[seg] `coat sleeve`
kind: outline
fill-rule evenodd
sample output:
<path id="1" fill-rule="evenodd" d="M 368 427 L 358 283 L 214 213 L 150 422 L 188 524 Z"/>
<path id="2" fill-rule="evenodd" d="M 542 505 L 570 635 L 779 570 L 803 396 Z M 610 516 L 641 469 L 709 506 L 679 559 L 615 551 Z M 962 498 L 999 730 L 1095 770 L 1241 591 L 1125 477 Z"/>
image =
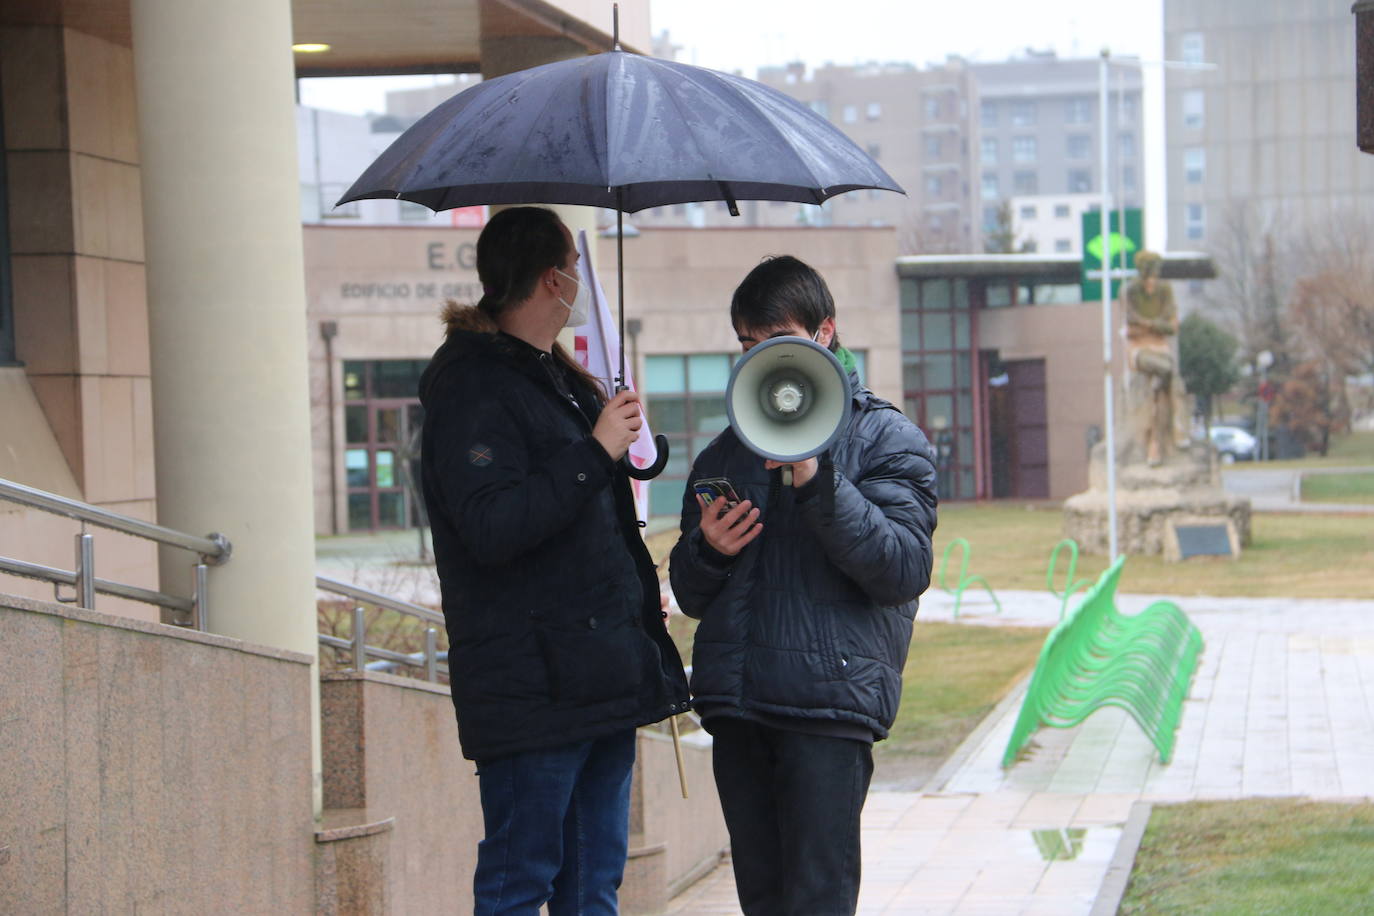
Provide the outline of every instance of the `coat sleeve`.
<path id="1" fill-rule="evenodd" d="M 524 427 L 531 420 L 516 416 L 508 400 L 492 397 L 465 399 L 452 392 L 435 409 L 437 414 L 429 425 L 433 462 L 432 483 L 439 493 L 442 506 L 464 546 L 477 563 L 492 565 L 509 562 L 570 526 L 592 496 L 611 482 L 615 463 L 590 434 L 575 440 L 540 463 L 530 453 Z"/>
<path id="2" fill-rule="evenodd" d="M 694 485 L 700 475 L 694 466 L 684 492 L 679 539 L 670 554 L 670 584 L 679 606 L 687 616 L 699 619 L 727 581 L 736 558 L 720 554 L 706 543 L 699 526 L 700 510 L 695 498 Z"/>
<path id="3" fill-rule="evenodd" d="M 830 560 L 880 606 L 895 606 L 915 599 L 929 587 L 933 559 L 932 538 L 936 525 L 936 508 L 934 456 L 930 445 L 918 428 L 895 411 L 881 410 L 874 441 L 869 447 L 858 480 L 850 481 L 837 471 L 834 478 L 833 516 L 825 517 L 825 500 L 813 493 L 799 504 L 803 520 L 821 543 Z"/>

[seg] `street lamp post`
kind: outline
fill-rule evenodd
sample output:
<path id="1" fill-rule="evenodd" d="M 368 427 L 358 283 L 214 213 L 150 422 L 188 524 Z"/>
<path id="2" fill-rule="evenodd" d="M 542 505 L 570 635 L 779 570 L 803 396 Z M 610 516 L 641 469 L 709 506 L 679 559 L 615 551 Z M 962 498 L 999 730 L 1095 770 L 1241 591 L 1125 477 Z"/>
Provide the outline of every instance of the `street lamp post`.
<path id="1" fill-rule="evenodd" d="M 1118 538 L 1114 404 L 1114 381 L 1112 369 L 1112 279 L 1125 279 L 1128 273 L 1124 268 L 1113 271 L 1111 264 L 1112 253 L 1110 225 L 1111 199 L 1108 167 L 1110 147 L 1108 89 L 1109 65 L 1144 67 L 1154 65 L 1169 69 L 1216 70 L 1216 64 L 1178 61 L 1145 61 L 1138 58 L 1112 58 L 1110 49 L 1104 47 L 1100 53 L 1099 68 L 1099 178 L 1101 190 L 1100 215 L 1100 228 L 1102 244 L 1101 271 L 1103 340 L 1105 436 L 1105 463 L 1108 511 L 1108 531 L 1109 554 L 1113 562 L 1118 556 Z M 1125 236 L 1124 211 L 1117 231 Z"/>
<path id="2" fill-rule="evenodd" d="M 1259 397 L 1259 409 L 1257 427 L 1259 442 L 1259 461 L 1266 461 L 1270 459 L 1269 448 L 1269 404 L 1272 396 L 1267 379 L 1267 372 L 1274 362 L 1272 351 L 1266 349 L 1259 352 L 1256 356 L 1256 364 L 1259 370 L 1260 380 L 1258 391 Z"/>

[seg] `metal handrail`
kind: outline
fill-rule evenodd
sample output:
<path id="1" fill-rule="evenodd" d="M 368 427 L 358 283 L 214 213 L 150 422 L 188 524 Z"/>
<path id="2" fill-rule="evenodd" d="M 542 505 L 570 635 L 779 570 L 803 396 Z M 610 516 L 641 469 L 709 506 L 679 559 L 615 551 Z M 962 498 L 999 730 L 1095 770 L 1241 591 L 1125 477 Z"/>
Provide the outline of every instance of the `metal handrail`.
<path id="1" fill-rule="evenodd" d="M 0 557 L 0 572 L 50 582 L 54 587 L 56 600 L 94 610 L 97 593 L 148 603 L 191 616 L 188 626 L 204 632 L 208 615 L 207 566 L 225 564 L 232 555 L 232 545 L 224 535 L 217 533 L 198 537 L 0 478 L 0 499 L 80 521 L 83 531 L 75 536 L 75 571 L 70 571 L 6 557 Z M 95 577 L 94 537 L 84 530 L 87 523 L 194 552 L 201 560 L 192 567 L 192 598 L 186 598 Z M 64 585 L 75 587 L 76 595 L 69 598 L 61 596 L 60 587 Z"/>
<path id="2" fill-rule="evenodd" d="M 366 660 L 371 657 L 394 663 L 425 669 L 425 679 L 432 683 L 437 682 L 439 675 L 449 676 L 448 665 L 440 663 L 437 648 L 437 629 L 429 626 L 425 631 L 425 648 L 423 652 L 406 654 L 366 644 L 365 608 L 356 605 L 353 609 L 352 636 L 348 639 L 324 633 L 318 634 L 319 644 L 350 651 L 352 669 L 359 671 L 374 669 Z M 319 590 L 345 596 L 364 603 L 392 610 L 433 623 L 443 624 L 443 615 L 426 607 L 390 597 L 349 583 L 317 575 L 315 584 Z"/>
<path id="3" fill-rule="evenodd" d="M 204 537 L 199 537 L 96 507 L 92 505 L 5 480 L 0 479 L 0 498 L 74 519 L 191 551 L 201 556 L 208 565 L 222 565 L 230 559 L 232 545 L 226 537 L 218 533 L 212 533 Z"/>

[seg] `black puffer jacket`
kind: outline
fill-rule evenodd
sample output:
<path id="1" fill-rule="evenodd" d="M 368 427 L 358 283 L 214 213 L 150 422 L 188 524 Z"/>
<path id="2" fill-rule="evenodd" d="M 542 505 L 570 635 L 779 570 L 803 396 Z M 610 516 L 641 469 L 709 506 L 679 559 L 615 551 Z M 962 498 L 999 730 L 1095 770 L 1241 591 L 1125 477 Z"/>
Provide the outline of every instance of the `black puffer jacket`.
<path id="1" fill-rule="evenodd" d="M 450 647 L 449 664 L 461 745 L 466 758 L 484 759 L 591 738 L 658 720 L 687 708 L 687 689 L 681 661 L 663 626 L 657 576 L 638 529 L 628 478 L 590 435 L 602 401 L 589 387 L 574 387 L 577 403 L 559 390 L 541 352 L 496 330 L 480 311 L 449 308 L 449 333 L 421 380 L 420 397 L 426 411 L 422 443 L 422 484 L 430 519 Z"/>
<path id="2" fill-rule="evenodd" d="M 851 372 L 854 394 L 848 428 L 833 444 L 833 503 L 820 492 L 827 483 L 820 473 L 803 488 L 780 487 L 759 456 L 749 451 L 729 428 L 698 456 L 686 491 L 681 536 L 671 556 L 671 583 L 683 611 L 701 620 L 694 642 L 692 686 L 695 703 L 718 714 L 757 714 L 852 723 L 869 727 L 877 738 L 885 738 L 896 713 L 918 596 L 928 587 L 932 563 L 931 537 L 936 525 L 934 454 L 923 433 L 893 406 L 861 388 Z M 702 477 L 727 477 L 738 494 L 761 508 L 762 534 L 733 559 L 716 554 L 703 540 L 692 483 Z"/>

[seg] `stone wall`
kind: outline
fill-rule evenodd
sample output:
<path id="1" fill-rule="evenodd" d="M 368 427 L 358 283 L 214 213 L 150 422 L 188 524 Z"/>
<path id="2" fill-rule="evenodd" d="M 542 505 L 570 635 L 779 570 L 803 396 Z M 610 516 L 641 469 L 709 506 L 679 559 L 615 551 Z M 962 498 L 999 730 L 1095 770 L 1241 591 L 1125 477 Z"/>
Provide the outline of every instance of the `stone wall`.
<path id="1" fill-rule="evenodd" d="M 22 598 L 0 596 L 0 646 L 6 647 L 0 667 L 0 911 L 19 914 L 121 912 L 306 913 L 314 904 L 310 730 L 310 658 L 229 639 Z"/>

